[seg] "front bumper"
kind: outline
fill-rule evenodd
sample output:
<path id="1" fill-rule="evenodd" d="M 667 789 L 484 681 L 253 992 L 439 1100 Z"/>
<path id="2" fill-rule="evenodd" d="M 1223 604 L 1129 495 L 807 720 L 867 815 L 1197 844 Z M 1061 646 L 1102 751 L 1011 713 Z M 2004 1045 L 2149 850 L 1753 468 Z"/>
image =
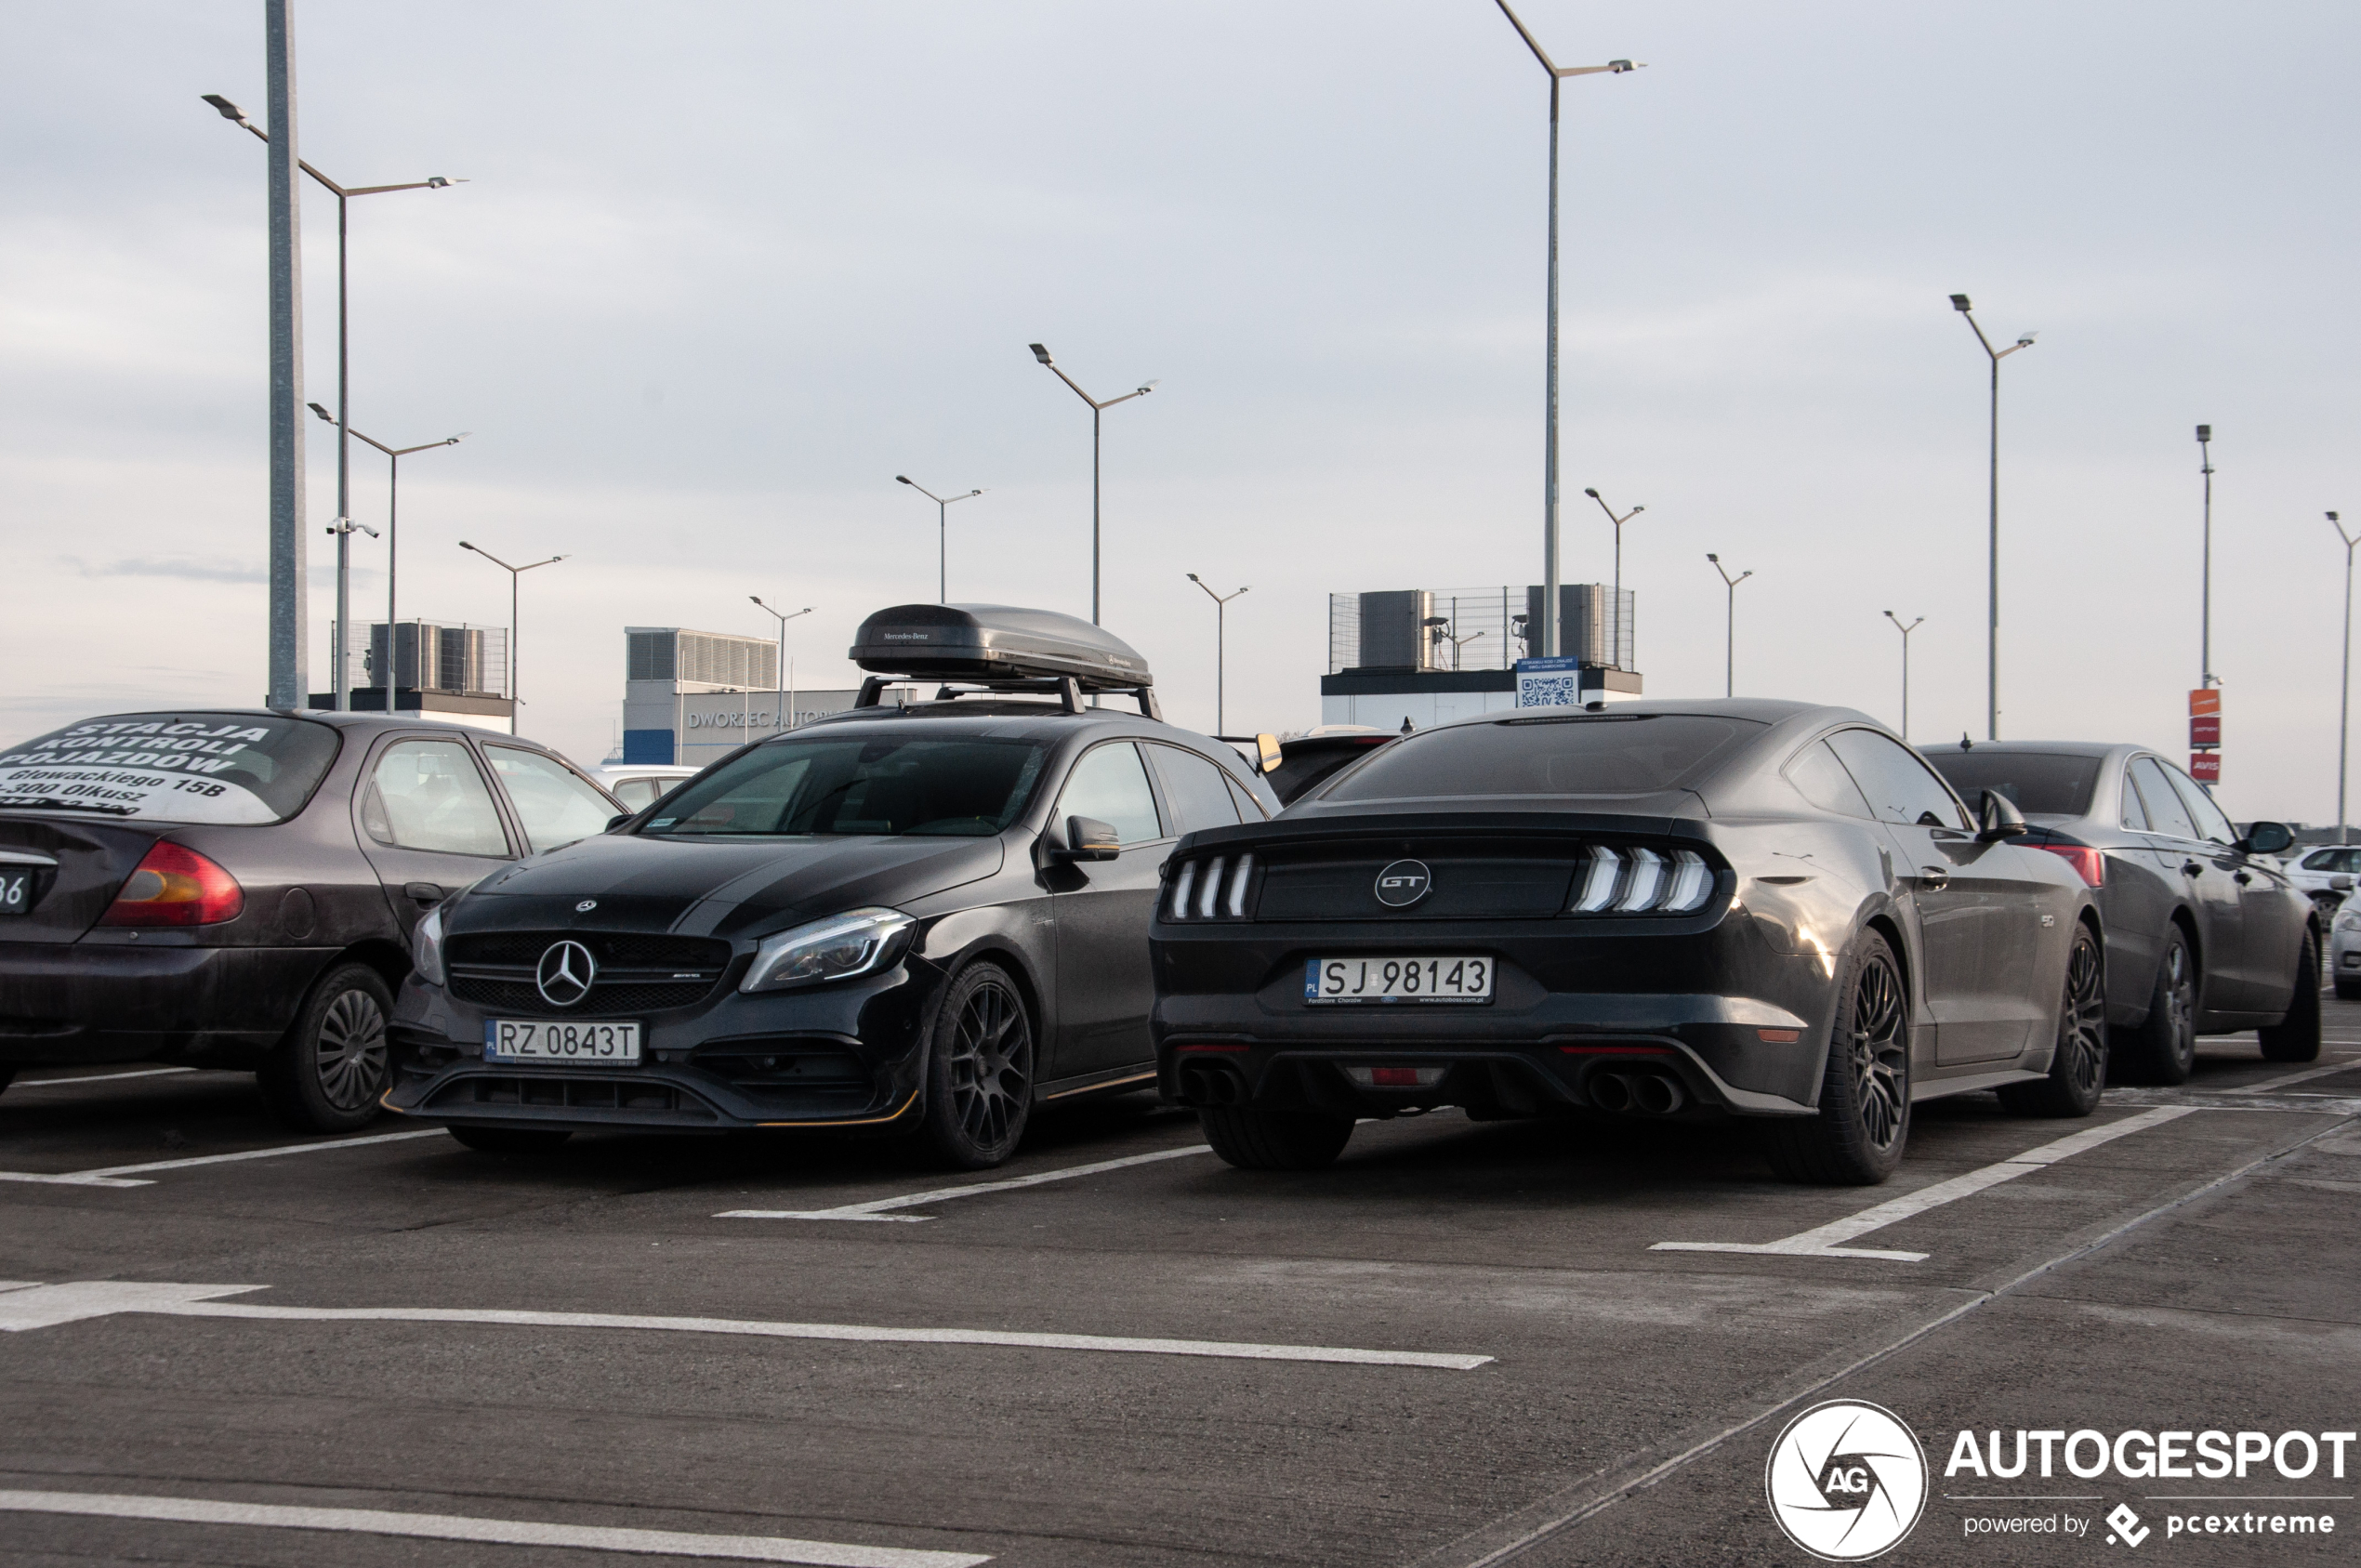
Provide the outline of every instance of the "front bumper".
<path id="1" fill-rule="evenodd" d="M 69 943 L 0 942 L 0 1066 L 20 1067 L 158 1061 L 241 1068 L 254 1067 L 287 1029 L 310 984 L 334 955 L 334 949 L 199 946 L 186 931 L 141 932 L 136 943 L 125 932 L 107 929 Z"/>
<path id="2" fill-rule="evenodd" d="M 642 1061 L 632 1065 L 542 1065 L 484 1061 L 484 1027 L 492 1017 L 570 1018 L 574 1015 L 481 1008 L 412 977 L 402 987 L 389 1034 L 393 1083 L 381 1102 L 389 1109 L 437 1123 L 557 1128 L 702 1132 L 772 1127 L 886 1128 L 916 1115 L 924 1066 L 924 1027 L 941 986 L 941 973 L 919 958 L 907 959 L 880 974 L 798 991 L 749 995 L 724 988 L 696 1007 L 640 1015 Z"/>

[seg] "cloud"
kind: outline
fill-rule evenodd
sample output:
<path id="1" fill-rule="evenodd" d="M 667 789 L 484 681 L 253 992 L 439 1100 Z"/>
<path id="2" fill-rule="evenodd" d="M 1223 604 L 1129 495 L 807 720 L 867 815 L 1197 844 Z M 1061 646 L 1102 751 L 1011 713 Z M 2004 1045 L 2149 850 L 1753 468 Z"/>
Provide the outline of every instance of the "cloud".
<path id="1" fill-rule="evenodd" d="M 264 566 L 226 560 L 163 557 L 128 558 L 96 566 L 73 557 L 60 557 L 59 564 L 86 578 L 123 576 L 152 577 L 221 583 L 255 584 L 268 581 Z"/>

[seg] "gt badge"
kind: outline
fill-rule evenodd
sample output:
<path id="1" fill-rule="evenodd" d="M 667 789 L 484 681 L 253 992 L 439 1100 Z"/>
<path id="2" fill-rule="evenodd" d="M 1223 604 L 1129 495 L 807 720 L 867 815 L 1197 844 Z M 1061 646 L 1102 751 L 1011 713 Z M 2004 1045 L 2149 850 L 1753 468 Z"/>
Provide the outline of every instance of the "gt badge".
<path id="1" fill-rule="evenodd" d="M 1374 892 L 1380 903 L 1391 908 L 1406 908 L 1419 902 L 1431 890 L 1431 879 L 1429 868 L 1421 861 L 1405 859 L 1389 864 L 1378 874 Z"/>

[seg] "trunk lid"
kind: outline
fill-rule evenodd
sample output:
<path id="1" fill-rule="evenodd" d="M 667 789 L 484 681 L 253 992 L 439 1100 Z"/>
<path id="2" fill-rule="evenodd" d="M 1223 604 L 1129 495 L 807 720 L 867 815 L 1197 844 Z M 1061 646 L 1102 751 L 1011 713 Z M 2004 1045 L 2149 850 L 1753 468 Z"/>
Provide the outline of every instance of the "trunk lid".
<path id="1" fill-rule="evenodd" d="M 0 942 L 66 943 L 77 940 L 97 922 L 147 850 L 166 834 L 165 824 L 143 825 L 68 819 L 28 813 L 0 813 L 0 864 L 12 868 L 32 858 L 35 874 L 31 906 L 23 916 L 0 916 Z"/>

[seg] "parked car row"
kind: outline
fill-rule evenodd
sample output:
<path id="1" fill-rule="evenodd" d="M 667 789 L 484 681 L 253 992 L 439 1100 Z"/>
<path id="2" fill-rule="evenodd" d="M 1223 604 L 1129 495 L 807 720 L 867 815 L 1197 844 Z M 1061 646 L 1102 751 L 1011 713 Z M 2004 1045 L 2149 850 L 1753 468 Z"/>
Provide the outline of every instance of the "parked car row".
<path id="1" fill-rule="evenodd" d="M 333 1132 L 391 1110 L 497 1152 L 549 1148 L 580 1130 L 863 1129 L 911 1138 L 944 1164 L 980 1169 L 1008 1158 L 1039 1106 L 1152 1088 L 1197 1110 L 1217 1152 L 1244 1168 L 1310 1168 L 1335 1159 L 1360 1121 L 1457 1105 L 1478 1119 L 1621 1116 L 1751 1123 L 1781 1173 L 1817 1183 L 1882 1181 L 1903 1158 L 1915 1103 L 1986 1089 L 2025 1115 L 2086 1116 L 2111 1076 L 2186 1077 L 2198 1034 L 2255 1027 L 2275 1060 L 2316 1056 L 2325 920 L 2270 857 L 2288 842 L 2275 823 L 2236 831 L 2186 775 L 2138 747 L 2008 744 L 1920 755 L 1860 713 L 1763 701 L 1646 703 L 1489 714 L 1405 735 L 1339 731 L 1237 749 L 1162 721 L 1146 664 L 1121 640 L 1074 618 L 1002 606 L 911 605 L 870 616 L 852 652 L 870 676 L 854 708 L 741 748 L 705 770 L 620 769 L 604 787 L 545 747 L 428 722 L 317 713 L 149 713 L 90 720 L 0 755 L 0 1068 L 152 1060 L 251 1069 L 291 1124 Z M 2360 913 L 2335 920 L 2333 963 L 2361 960 Z M 932 700 L 889 702 L 913 680 L 942 684 Z"/>

